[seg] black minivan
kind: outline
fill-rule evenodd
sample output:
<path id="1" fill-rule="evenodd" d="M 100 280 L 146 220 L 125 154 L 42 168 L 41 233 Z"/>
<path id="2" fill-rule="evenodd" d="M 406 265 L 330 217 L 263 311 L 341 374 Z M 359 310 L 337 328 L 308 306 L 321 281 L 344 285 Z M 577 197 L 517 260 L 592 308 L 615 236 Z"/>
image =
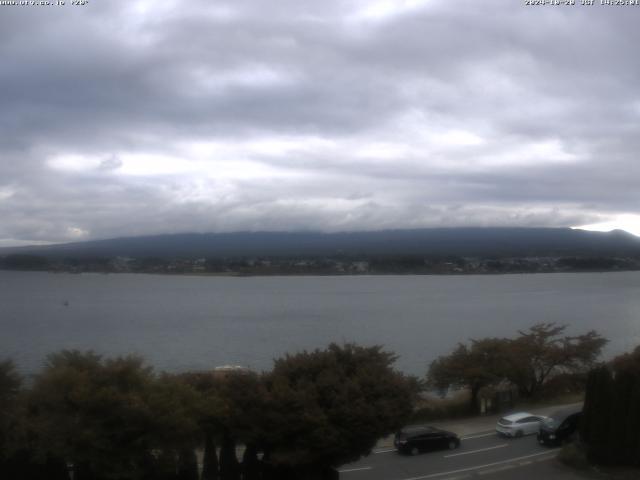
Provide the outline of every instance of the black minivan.
<path id="1" fill-rule="evenodd" d="M 439 449 L 454 449 L 460 446 L 460 439 L 455 433 L 427 426 L 406 427 L 395 435 L 394 445 L 399 453 L 415 455 L 422 452 Z"/>
<path id="2" fill-rule="evenodd" d="M 539 443 L 549 445 L 559 445 L 572 440 L 577 436 L 578 432 L 579 424 L 582 413 L 582 405 L 569 407 L 559 410 L 541 422 L 540 429 L 537 437 Z"/>

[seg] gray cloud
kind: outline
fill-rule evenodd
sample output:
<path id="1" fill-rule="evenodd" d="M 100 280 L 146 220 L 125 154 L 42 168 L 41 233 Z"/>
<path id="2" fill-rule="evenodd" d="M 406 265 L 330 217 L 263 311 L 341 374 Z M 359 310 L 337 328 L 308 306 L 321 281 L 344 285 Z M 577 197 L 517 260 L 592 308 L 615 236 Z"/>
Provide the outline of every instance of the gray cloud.
<path id="1" fill-rule="evenodd" d="M 82 8 L 0 7 L 0 243 L 49 242 L 164 232 L 293 229 L 343 230 L 454 225 L 566 226 L 600 222 L 638 211 L 640 97 L 636 84 L 640 74 L 640 61 L 633 48 L 640 40 L 637 24 L 640 8 L 593 6 L 530 8 L 507 0 L 396 2 L 358 0 L 329 2 L 196 1 L 185 3 L 140 1 L 99 3 Z"/>

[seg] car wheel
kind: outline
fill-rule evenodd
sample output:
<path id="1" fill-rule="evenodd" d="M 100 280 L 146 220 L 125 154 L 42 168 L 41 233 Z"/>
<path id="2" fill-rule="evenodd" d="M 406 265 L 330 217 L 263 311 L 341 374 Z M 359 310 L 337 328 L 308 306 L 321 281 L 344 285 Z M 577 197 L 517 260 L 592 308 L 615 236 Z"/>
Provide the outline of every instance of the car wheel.
<path id="1" fill-rule="evenodd" d="M 518 438 L 519 438 L 523 436 L 523 432 L 522 430 L 518 430 L 517 432 L 516 430 L 515 437 Z"/>
<path id="2" fill-rule="evenodd" d="M 458 447 L 458 443 L 454 440 L 449 440 L 448 444 L 448 448 L 451 450 L 452 450 Z"/>
<path id="3" fill-rule="evenodd" d="M 412 447 L 410 450 L 410 454 L 413 456 L 418 455 L 419 453 L 419 449 L 416 447 Z"/>

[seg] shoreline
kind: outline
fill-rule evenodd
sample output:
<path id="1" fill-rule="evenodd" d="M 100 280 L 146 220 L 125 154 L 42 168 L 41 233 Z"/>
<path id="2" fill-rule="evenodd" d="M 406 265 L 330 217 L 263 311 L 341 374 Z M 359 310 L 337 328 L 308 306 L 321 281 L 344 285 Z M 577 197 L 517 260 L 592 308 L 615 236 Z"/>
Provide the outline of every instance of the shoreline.
<path id="1" fill-rule="evenodd" d="M 0 272 L 43 273 L 58 274 L 81 275 L 149 275 L 172 276 L 209 277 L 244 278 L 259 277 L 379 277 L 402 276 L 441 276 L 445 277 L 476 276 L 494 276 L 527 275 L 545 274 L 620 273 L 640 272 L 640 268 L 618 269 L 560 270 L 532 271 L 486 272 L 365 272 L 361 273 L 353 272 L 311 272 L 307 273 L 299 272 L 288 273 L 284 272 L 265 273 L 261 272 L 252 273 L 244 272 L 178 272 L 156 271 L 105 271 L 89 270 L 85 271 L 55 270 L 11 269 L 0 268 Z"/>

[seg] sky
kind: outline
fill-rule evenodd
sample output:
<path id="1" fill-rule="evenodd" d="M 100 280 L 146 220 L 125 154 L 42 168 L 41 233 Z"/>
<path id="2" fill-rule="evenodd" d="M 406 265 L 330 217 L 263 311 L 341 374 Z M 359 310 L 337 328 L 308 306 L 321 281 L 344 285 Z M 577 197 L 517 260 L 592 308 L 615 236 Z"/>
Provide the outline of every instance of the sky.
<path id="1" fill-rule="evenodd" d="M 640 6 L 572 5 L 527 6 L 518 0 L 279 0 L 108 0 L 89 0 L 86 5 L 0 5 L 0 246 L 63 242 L 137 235 L 188 232 L 271 231 L 341 231 L 468 226 L 579 227 L 602 230 L 622 228 L 640 236 L 640 134 Z"/>

